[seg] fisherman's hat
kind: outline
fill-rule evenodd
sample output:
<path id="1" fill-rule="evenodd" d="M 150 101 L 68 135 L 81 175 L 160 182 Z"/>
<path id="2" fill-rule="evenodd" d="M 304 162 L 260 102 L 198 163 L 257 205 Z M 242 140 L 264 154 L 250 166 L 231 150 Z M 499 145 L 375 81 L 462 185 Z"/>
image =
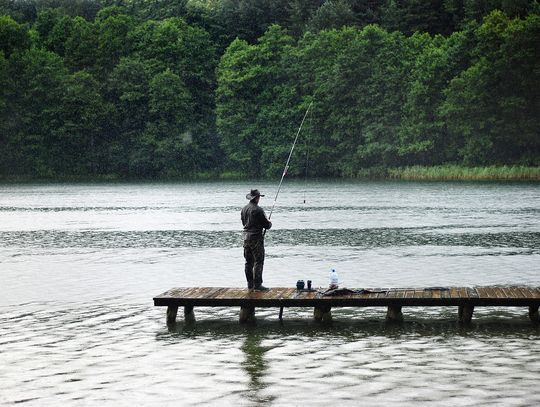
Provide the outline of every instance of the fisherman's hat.
<path id="1" fill-rule="evenodd" d="M 258 189 L 252 189 L 249 194 L 246 195 L 246 199 L 250 200 L 250 201 L 260 196 L 263 197 L 266 195 L 262 195 L 259 191 Z"/>

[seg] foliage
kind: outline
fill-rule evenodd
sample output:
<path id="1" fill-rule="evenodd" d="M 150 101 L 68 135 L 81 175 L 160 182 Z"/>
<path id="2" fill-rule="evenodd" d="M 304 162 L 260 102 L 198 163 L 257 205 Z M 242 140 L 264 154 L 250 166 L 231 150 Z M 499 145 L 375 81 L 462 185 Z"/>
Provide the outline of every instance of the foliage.
<path id="1" fill-rule="evenodd" d="M 529 167 L 540 165 L 540 7 L 536 0 L 382 0 L 157 0 L 0 0 L 0 177 L 54 178 L 65 177 L 123 178 L 217 176 L 279 177 L 304 114 L 311 103 L 288 173 L 294 176 L 412 176 L 426 166 L 453 174 L 457 168 L 504 168 L 503 172 L 531 179 Z"/>
<path id="2" fill-rule="evenodd" d="M 30 41 L 29 35 L 26 29 L 8 16 L 0 16 L 0 51 L 2 51 L 5 57 L 9 58 L 11 54 L 19 50 L 27 49 L 29 47 Z"/>
<path id="3" fill-rule="evenodd" d="M 324 29 L 331 29 L 333 28 L 338 29 L 344 26 L 354 26 L 356 22 L 356 15 L 346 0 L 331 0 L 323 3 L 317 10 L 309 21 L 308 24 L 309 30 L 313 32 L 318 32 Z"/>
<path id="4" fill-rule="evenodd" d="M 524 19 L 511 20 L 501 12 L 496 11 L 490 14 L 476 31 L 476 43 L 473 62 L 470 67 L 453 78 L 446 91 L 446 101 L 441 107 L 442 114 L 448 124 L 450 134 L 455 138 L 460 138 L 461 154 L 466 164 L 503 164 L 509 162 L 521 162 L 527 164 L 536 164 L 540 153 L 540 101 L 538 97 L 538 86 L 540 82 L 540 72 L 538 62 L 540 51 L 540 15 L 531 15 Z"/>

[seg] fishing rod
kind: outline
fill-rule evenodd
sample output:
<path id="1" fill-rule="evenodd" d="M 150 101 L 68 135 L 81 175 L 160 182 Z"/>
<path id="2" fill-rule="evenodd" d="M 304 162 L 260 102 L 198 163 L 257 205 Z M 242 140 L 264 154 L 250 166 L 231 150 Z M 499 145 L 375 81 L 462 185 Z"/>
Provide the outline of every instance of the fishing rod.
<path id="1" fill-rule="evenodd" d="M 305 120 L 312 105 L 314 101 L 311 101 L 304 115 L 300 125 L 297 132 L 288 157 L 278 187 L 270 213 L 267 220 L 270 220 L 277 201 L 278 196 L 280 192 L 284 178 L 287 173 L 289 166 L 290 161 L 295 147 L 301 130 Z"/>

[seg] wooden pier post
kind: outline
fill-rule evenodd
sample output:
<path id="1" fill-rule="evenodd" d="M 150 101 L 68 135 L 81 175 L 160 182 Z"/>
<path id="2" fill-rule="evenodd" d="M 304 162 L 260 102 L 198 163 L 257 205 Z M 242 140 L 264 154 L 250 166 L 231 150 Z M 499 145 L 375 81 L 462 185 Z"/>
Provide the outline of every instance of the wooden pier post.
<path id="1" fill-rule="evenodd" d="M 460 323 L 462 323 L 467 324 L 471 322 L 474 310 L 474 306 L 470 304 L 463 304 L 465 305 L 460 305 L 458 308 L 458 319 Z"/>
<path id="2" fill-rule="evenodd" d="M 331 307 L 329 306 L 317 306 L 315 307 L 314 308 L 314 317 L 315 321 L 320 322 L 331 322 L 332 320 Z"/>
<path id="3" fill-rule="evenodd" d="M 390 322 L 402 322 L 403 320 L 402 307 L 401 305 L 389 305 L 387 309 L 386 320 Z"/>
<path id="4" fill-rule="evenodd" d="M 167 308 L 166 318 L 167 322 L 167 324 L 173 324 L 176 322 L 176 318 L 178 309 L 178 306 L 173 305 L 169 305 Z"/>
<path id="5" fill-rule="evenodd" d="M 241 306 L 240 311 L 239 321 L 241 324 L 248 323 L 252 323 L 256 322 L 255 313 L 255 307 L 249 306 Z"/>
<path id="6" fill-rule="evenodd" d="M 192 324 L 196 322 L 193 305 L 187 305 L 185 306 L 184 307 L 184 320 L 186 324 Z"/>
<path id="7" fill-rule="evenodd" d="M 532 322 L 540 322 L 539 307 L 539 305 L 532 305 L 530 306 L 529 307 L 529 317 Z"/>

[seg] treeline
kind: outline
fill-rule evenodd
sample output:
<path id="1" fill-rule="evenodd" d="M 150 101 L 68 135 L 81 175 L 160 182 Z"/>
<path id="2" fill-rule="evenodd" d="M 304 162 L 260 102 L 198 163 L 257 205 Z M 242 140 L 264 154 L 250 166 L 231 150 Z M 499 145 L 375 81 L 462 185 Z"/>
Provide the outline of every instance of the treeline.
<path id="1" fill-rule="evenodd" d="M 408 1 L 343 0 L 327 1 L 287 0 L 154 0 L 0 0 L 0 109 L 0 177 L 186 177 L 232 173 L 243 176 L 274 176 L 280 172 L 305 109 L 313 101 L 290 172 L 315 176 L 356 176 L 371 168 L 451 164 L 472 165 L 540 165 L 540 7 L 537 1 L 472 0 Z"/>

